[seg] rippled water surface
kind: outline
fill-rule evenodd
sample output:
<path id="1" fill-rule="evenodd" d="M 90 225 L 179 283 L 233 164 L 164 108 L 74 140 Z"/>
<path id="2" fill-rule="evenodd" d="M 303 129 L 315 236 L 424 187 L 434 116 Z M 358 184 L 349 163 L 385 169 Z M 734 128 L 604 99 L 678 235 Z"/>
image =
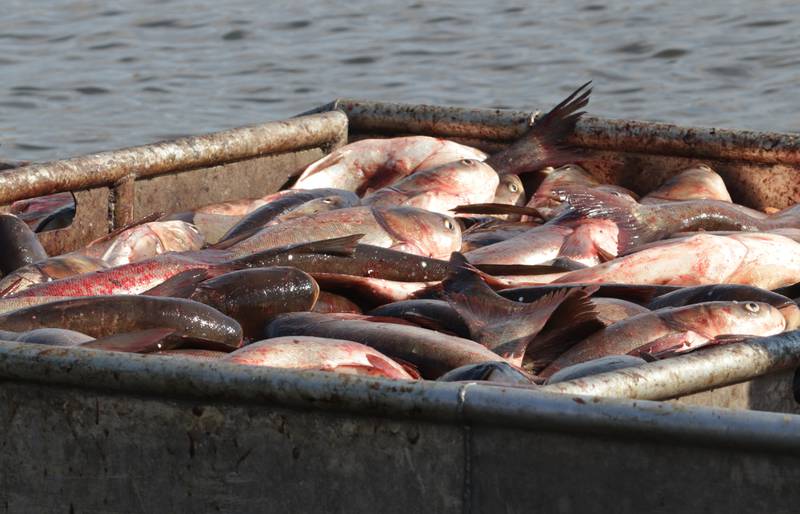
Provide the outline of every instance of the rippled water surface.
<path id="1" fill-rule="evenodd" d="M 800 132 L 797 101 L 800 96 L 800 5 L 786 0 L 766 2 L 637 2 L 635 8 L 622 2 L 574 1 L 507 4 L 500 6 L 474 0 L 455 2 L 286 2 L 182 0 L 113 2 L 94 0 L 4 0 L 0 22 L 0 158 L 43 160 L 250 124 L 293 115 L 340 96 L 422 103 L 533 109 L 550 105 L 588 78 L 596 81 L 590 111 L 599 115 L 699 125 Z"/>

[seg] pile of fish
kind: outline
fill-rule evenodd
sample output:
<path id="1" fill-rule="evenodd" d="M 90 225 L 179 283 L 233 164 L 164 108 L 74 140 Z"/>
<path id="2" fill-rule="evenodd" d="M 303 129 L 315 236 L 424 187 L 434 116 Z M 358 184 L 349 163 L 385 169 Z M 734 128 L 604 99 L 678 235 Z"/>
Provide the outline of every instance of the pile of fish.
<path id="1" fill-rule="evenodd" d="M 290 188 L 259 198 L 230 202 L 146 220 L 111 234 L 74 253 L 48 258 L 33 232 L 52 211 L 28 200 L 0 218 L 0 239 L 7 243 L 0 259 L 0 340 L 160 355 L 156 358 L 215 360 L 245 365 L 357 374 L 407 380 L 486 381 L 535 386 L 675 356 L 752 337 L 771 335 L 800 327 L 797 285 L 800 280 L 800 205 L 767 214 L 733 203 L 721 176 L 703 164 L 682 171 L 642 198 L 622 187 L 601 183 L 581 166 L 593 157 L 565 144 L 589 99 L 588 83 L 536 121 L 519 140 L 494 155 L 452 141 L 422 136 L 359 140 L 339 148 L 306 168 Z M 64 197 L 51 203 L 63 211 Z"/>

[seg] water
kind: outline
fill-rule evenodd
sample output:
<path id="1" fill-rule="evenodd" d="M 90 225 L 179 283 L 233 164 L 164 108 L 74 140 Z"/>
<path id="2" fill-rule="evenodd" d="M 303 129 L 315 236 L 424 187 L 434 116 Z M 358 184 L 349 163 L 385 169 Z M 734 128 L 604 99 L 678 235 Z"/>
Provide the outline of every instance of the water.
<path id="1" fill-rule="evenodd" d="M 293 115 L 341 96 L 421 103 L 532 109 L 549 106 L 589 78 L 596 82 L 590 112 L 603 116 L 760 130 L 800 131 L 796 105 L 800 92 L 800 6 L 787 0 L 718 2 L 622 2 L 576 1 L 505 4 L 499 7 L 475 0 L 448 2 L 286 2 L 184 0 L 111 2 L 96 0 L 4 0 L 0 30 L 0 158 L 40 160 L 63 157 L 251 124 Z"/>

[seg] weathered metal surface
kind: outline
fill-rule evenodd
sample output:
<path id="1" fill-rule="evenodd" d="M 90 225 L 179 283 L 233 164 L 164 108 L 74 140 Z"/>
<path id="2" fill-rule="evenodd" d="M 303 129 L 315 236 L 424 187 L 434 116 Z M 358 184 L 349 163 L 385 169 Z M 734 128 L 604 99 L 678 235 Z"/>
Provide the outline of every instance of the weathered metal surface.
<path id="1" fill-rule="evenodd" d="M 369 512 L 460 512 L 529 511 L 531 506 L 564 512 L 584 512 L 595 509 L 634 512 L 753 505 L 760 511 L 785 511 L 800 499 L 796 486 L 800 473 L 800 416 L 682 407 L 659 403 L 547 394 L 532 390 L 464 384 L 373 380 L 336 374 L 308 373 L 79 349 L 50 348 L 22 343 L 0 343 L 0 445 L 0 469 L 14 471 L 0 474 L 0 498 L 9 511 L 134 512 L 284 511 Z M 736 484 L 722 495 L 708 494 L 708 483 Z M 653 483 L 643 494 L 642 483 Z"/>
<path id="2" fill-rule="evenodd" d="M 139 178 L 244 160 L 263 155 L 297 151 L 339 142 L 347 126 L 347 118 L 337 111 L 236 129 L 200 136 L 196 136 L 46 163 L 28 165 L 0 173 L 0 203 L 8 203 L 21 199 L 84 188 L 112 185 L 131 173 Z"/>
<path id="3" fill-rule="evenodd" d="M 684 396 L 670 401 L 678 404 L 702 406 L 710 406 L 735 409 L 743 409 L 800 414 L 800 406 L 794 394 L 795 380 L 795 369 L 790 369 L 785 371 L 772 373 L 741 383 L 713 389 Z"/>
<path id="4" fill-rule="evenodd" d="M 541 389 L 545 391 L 567 394 L 582 394 L 594 396 L 658 400 L 670 399 L 697 392 L 746 381 L 765 374 L 800 367 L 800 331 L 792 331 L 773 336 L 720 346 L 668 359 L 549 385 Z"/>
<path id="5" fill-rule="evenodd" d="M 292 176 L 303 170 L 307 165 L 323 156 L 322 149 L 307 150 L 251 159 L 223 165 L 161 175 L 137 181 L 134 212 L 137 219 L 155 212 L 179 212 L 189 210 L 202 205 L 239 199 L 260 197 L 278 190 Z"/>
<path id="6" fill-rule="evenodd" d="M 49 231 L 38 234 L 39 239 L 50 256 L 62 254 L 84 246 L 90 242 L 108 233 L 109 229 L 108 220 L 111 189 L 104 187 L 85 190 L 78 190 L 73 193 L 76 205 L 75 217 L 70 225 L 63 229 Z"/>

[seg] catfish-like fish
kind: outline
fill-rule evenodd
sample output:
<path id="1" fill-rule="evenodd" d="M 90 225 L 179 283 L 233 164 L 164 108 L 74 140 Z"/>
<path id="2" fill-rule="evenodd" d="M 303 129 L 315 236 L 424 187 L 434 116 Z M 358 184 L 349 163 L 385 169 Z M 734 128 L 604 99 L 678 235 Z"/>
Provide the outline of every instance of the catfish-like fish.
<path id="1" fill-rule="evenodd" d="M 498 174 L 487 164 L 475 159 L 464 159 L 432 169 L 416 172 L 365 197 L 363 201 L 364 205 L 387 207 L 392 206 L 410 206 L 444 214 L 448 213 L 454 208 L 462 204 L 485 203 L 493 201 L 499 182 Z"/>
<path id="2" fill-rule="evenodd" d="M 564 139 L 572 134 L 577 122 L 584 113 L 580 110 L 588 104 L 591 82 L 587 82 L 547 113 L 535 119 L 530 129 L 520 138 L 507 148 L 488 157 L 485 162 L 500 174 L 519 174 L 539 170 L 548 166 L 555 166 L 576 161 L 576 152 L 565 144 Z"/>
<path id="3" fill-rule="evenodd" d="M 264 228 L 252 236 L 231 246 L 229 250 L 236 256 L 251 254 L 265 249 L 291 244 L 364 233 L 363 243 L 394 249 L 414 254 L 443 259 L 461 246 L 461 233 L 459 225 L 452 217 L 411 207 L 397 207 L 385 208 L 362 206 L 321 213 Z"/>
<path id="4" fill-rule="evenodd" d="M 387 139 L 364 139 L 344 146 L 308 166 L 293 185 L 292 189 L 336 188 L 354 191 L 360 196 L 391 184 L 402 178 L 415 172 L 426 170 L 463 159 L 475 159 L 483 162 L 487 155 L 479 150 L 447 140 L 425 136 L 409 136 Z"/>
<path id="5" fill-rule="evenodd" d="M 715 200 L 727 202 L 733 202 L 723 180 L 712 168 L 704 164 L 700 165 L 683 170 L 646 195 L 639 202 L 643 204 L 651 204 L 675 201 L 694 200 Z"/>
<path id="6" fill-rule="evenodd" d="M 11 214 L 0 214 L 0 239 L 3 245 L 3 250 L 0 254 L 0 272 L 5 275 L 27 265 L 44 260 L 48 257 L 46 252 L 39 241 L 36 235 L 25 222 Z"/>
<path id="7" fill-rule="evenodd" d="M 414 299 L 388 303 L 370 311 L 369 315 L 373 316 L 401 318 L 426 328 L 452 334 L 464 338 L 470 338 L 469 329 L 460 315 L 449 303 L 443 300 L 431 299 Z"/>
<path id="8" fill-rule="evenodd" d="M 238 348 L 242 342 L 242 329 L 236 321 L 210 307 L 194 301 L 183 299 L 125 295 L 103 297 L 85 297 L 73 298 L 20 309 L 0 315 L 0 329 L 20 332 L 41 328 L 61 328 L 80 332 L 95 338 L 153 328 L 174 328 L 176 337 L 189 338 L 213 345 L 230 348 Z"/>
<path id="9" fill-rule="evenodd" d="M 765 336 L 779 333 L 785 329 L 785 320 L 779 310 L 764 302 L 707 302 L 683 307 L 662 309 L 632 317 L 616 323 L 578 343 L 556 359 L 542 372 L 542 376 L 548 377 L 562 368 L 608 355 L 615 355 L 656 353 L 668 350 L 677 351 L 688 351 L 705 345 L 722 335 L 742 335 Z"/>
<path id="10" fill-rule="evenodd" d="M 507 362 L 499 362 L 493 361 L 484 363 L 468 365 L 457 368 L 441 376 L 436 380 L 445 382 L 466 381 L 476 381 L 515 385 L 524 385 L 529 386 L 534 384 L 534 379 L 529 374 L 517 367 Z"/>
<path id="11" fill-rule="evenodd" d="M 199 284 L 189 298 L 212 307 L 238 321 L 242 327 L 245 338 L 256 338 L 260 336 L 267 321 L 274 315 L 287 312 L 306 311 L 312 309 L 319 294 L 319 287 L 312 277 L 296 268 L 282 267 L 270 267 L 233 271 L 205 281 Z"/>
<path id="12" fill-rule="evenodd" d="M 353 341 L 309 336 L 286 336 L 263 340 L 250 344 L 223 357 L 223 361 L 240 364 L 315 371 L 324 371 L 407 380 L 418 379 L 400 365 L 385 355 L 368 346 Z"/>
<path id="13" fill-rule="evenodd" d="M 268 325 L 265 336 L 269 337 L 288 336 L 309 336 L 324 337 L 354 341 L 367 345 L 392 358 L 401 359 L 416 366 L 423 378 L 434 379 L 453 369 L 464 365 L 503 360 L 500 356 L 472 340 L 461 338 L 414 326 L 357 319 L 342 319 L 318 313 L 291 313 L 280 315 Z"/>

